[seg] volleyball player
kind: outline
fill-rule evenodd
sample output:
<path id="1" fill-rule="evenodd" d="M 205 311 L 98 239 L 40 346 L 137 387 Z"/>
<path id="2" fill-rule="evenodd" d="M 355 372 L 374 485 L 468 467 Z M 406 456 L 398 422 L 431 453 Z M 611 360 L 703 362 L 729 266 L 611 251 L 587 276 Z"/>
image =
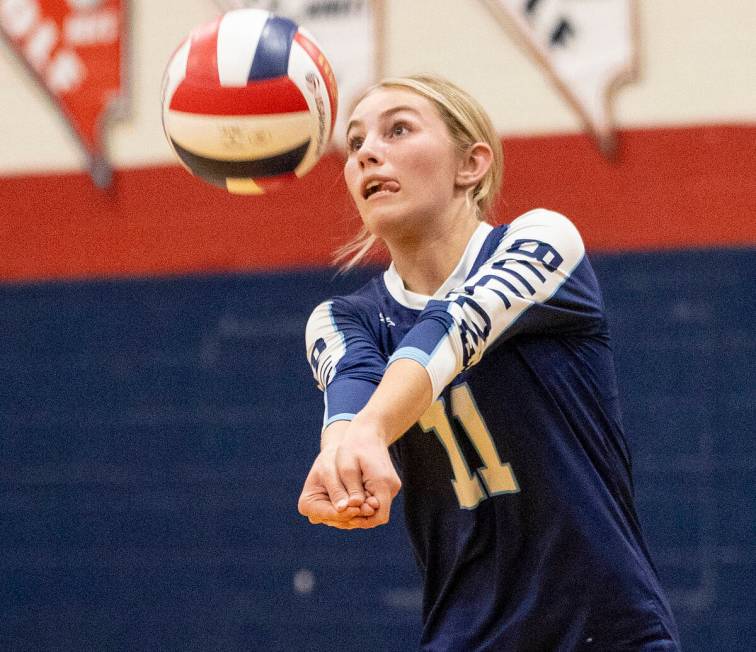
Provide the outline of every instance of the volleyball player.
<path id="1" fill-rule="evenodd" d="M 316 307 L 306 327 L 307 355 L 326 402 L 321 449 L 304 484 L 298 510 L 312 521 L 345 529 L 375 527 L 388 521 L 392 499 L 403 486 L 406 523 L 424 578 L 422 649 L 443 651 L 510 650 L 679 650 L 675 622 L 647 549 L 635 511 L 628 449 L 623 435 L 613 361 L 601 294 L 579 233 L 565 216 L 539 208 L 501 227 L 484 221 L 503 176 L 500 140 L 479 103 L 451 83 L 429 75 L 386 80 L 369 90 L 355 107 L 348 126 L 345 180 L 365 226 L 362 235 L 348 248 L 354 265 L 379 238 L 393 259 L 389 269 L 350 296 L 336 297 Z"/>

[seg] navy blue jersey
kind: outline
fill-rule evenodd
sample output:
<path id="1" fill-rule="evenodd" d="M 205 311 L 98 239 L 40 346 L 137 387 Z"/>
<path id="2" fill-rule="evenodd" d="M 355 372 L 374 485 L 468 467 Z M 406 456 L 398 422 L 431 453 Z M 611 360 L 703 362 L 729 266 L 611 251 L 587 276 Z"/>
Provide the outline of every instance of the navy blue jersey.
<path id="1" fill-rule="evenodd" d="M 391 360 L 413 358 L 425 367 L 431 379 L 435 401 L 414 427 L 392 445 L 391 453 L 402 481 L 407 528 L 424 578 L 422 649 L 467 652 L 478 650 L 678 650 L 676 627 L 642 536 L 634 507 L 629 453 L 623 435 L 612 354 L 600 291 L 577 230 L 564 216 L 538 208 L 505 226 L 479 225 L 456 269 L 432 298 L 407 291 L 393 266 L 352 295 L 335 298 L 316 307 L 306 329 L 307 352 L 317 383 L 326 395 L 325 424 L 350 419 L 365 405 Z"/>

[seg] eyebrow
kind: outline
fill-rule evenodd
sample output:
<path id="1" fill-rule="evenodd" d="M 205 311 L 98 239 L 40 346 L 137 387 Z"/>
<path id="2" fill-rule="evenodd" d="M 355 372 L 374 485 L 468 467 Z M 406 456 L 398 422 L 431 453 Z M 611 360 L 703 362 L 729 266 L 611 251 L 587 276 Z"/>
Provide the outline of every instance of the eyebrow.
<path id="1" fill-rule="evenodd" d="M 404 111 L 408 111 L 413 113 L 419 115 L 419 111 L 414 108 L 407 105 L 401 105 L 399 106 L 393 107 L 382 112 L 379 116 L 380 119 L 384 119 L 391 116 L 396 113 Z M 355 126 L 361 125 L 363 121 L 357 120 L 351 120 L 348 124 L 346 130 L 347 135 L 351 129 Z"/>

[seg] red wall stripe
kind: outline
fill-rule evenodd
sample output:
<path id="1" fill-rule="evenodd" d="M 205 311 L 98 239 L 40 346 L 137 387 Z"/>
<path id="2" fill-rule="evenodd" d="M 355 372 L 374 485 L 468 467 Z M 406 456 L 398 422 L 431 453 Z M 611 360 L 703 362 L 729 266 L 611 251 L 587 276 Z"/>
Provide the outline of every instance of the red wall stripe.
<path id="1" fill-rule="evenodd" d="M 756 125 L 633 130 L 619 133 L 617 160 L 612 164 L 604 162 L 587 137 L 561 136 L 539 139 L 508 140 L 504 143 L 508 153 L 504 192 L 508 199 L 511 216 L 534 205 L 559 208 L 577 222 L 589 247 L 601 250 L 646 250 L 691 247 L 755 245 L 756 238 Z"/>
<path id="2" fill-rule="evenodd" d="M 303 180 L 267 196 L 237 197 L 196 180 L 178 166 L 119 170 L 109 191 L 98 190 L 84 173 L 0 178 L 0 241 L 4 245 L 0 265 L 0 281 L 18 281 L 266 270 L 328 264 L 332 250 L 358 229 L 359 222 L 341 179 L 341 158 L 331 153 Z M 580 228 L 590 251 L 652 250 L 673 248 L 756 246 L 756 125 L 627 130 L 620 133 L 617 159 L 611 163 L 603 159 L 587 136 L 575 135 L 505 139 L 506 170 L 503 197 L 499 204 L 498 221 L 505 222 L 533 207 L 541 206 L 561 211 L 571 217 Z"/>

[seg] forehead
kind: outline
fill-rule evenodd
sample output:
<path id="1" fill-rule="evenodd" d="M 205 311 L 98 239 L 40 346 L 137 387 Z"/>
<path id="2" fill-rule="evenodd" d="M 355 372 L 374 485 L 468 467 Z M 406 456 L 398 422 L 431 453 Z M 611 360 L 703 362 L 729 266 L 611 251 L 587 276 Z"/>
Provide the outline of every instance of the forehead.
<path id="1" fill-rule="evenodd" d="M 356 123 L 368 123 L 372 120 L 377 120 L 385 115 L 404 109 L 415 113 L 422 119 L 430 121 L 440 121 L 441 117 L 434 104 L 426 98 L 411 90 L 399 88 L 378 88 L 361 99 L 354 109 L 349 120 L 350 126 Z"/>

